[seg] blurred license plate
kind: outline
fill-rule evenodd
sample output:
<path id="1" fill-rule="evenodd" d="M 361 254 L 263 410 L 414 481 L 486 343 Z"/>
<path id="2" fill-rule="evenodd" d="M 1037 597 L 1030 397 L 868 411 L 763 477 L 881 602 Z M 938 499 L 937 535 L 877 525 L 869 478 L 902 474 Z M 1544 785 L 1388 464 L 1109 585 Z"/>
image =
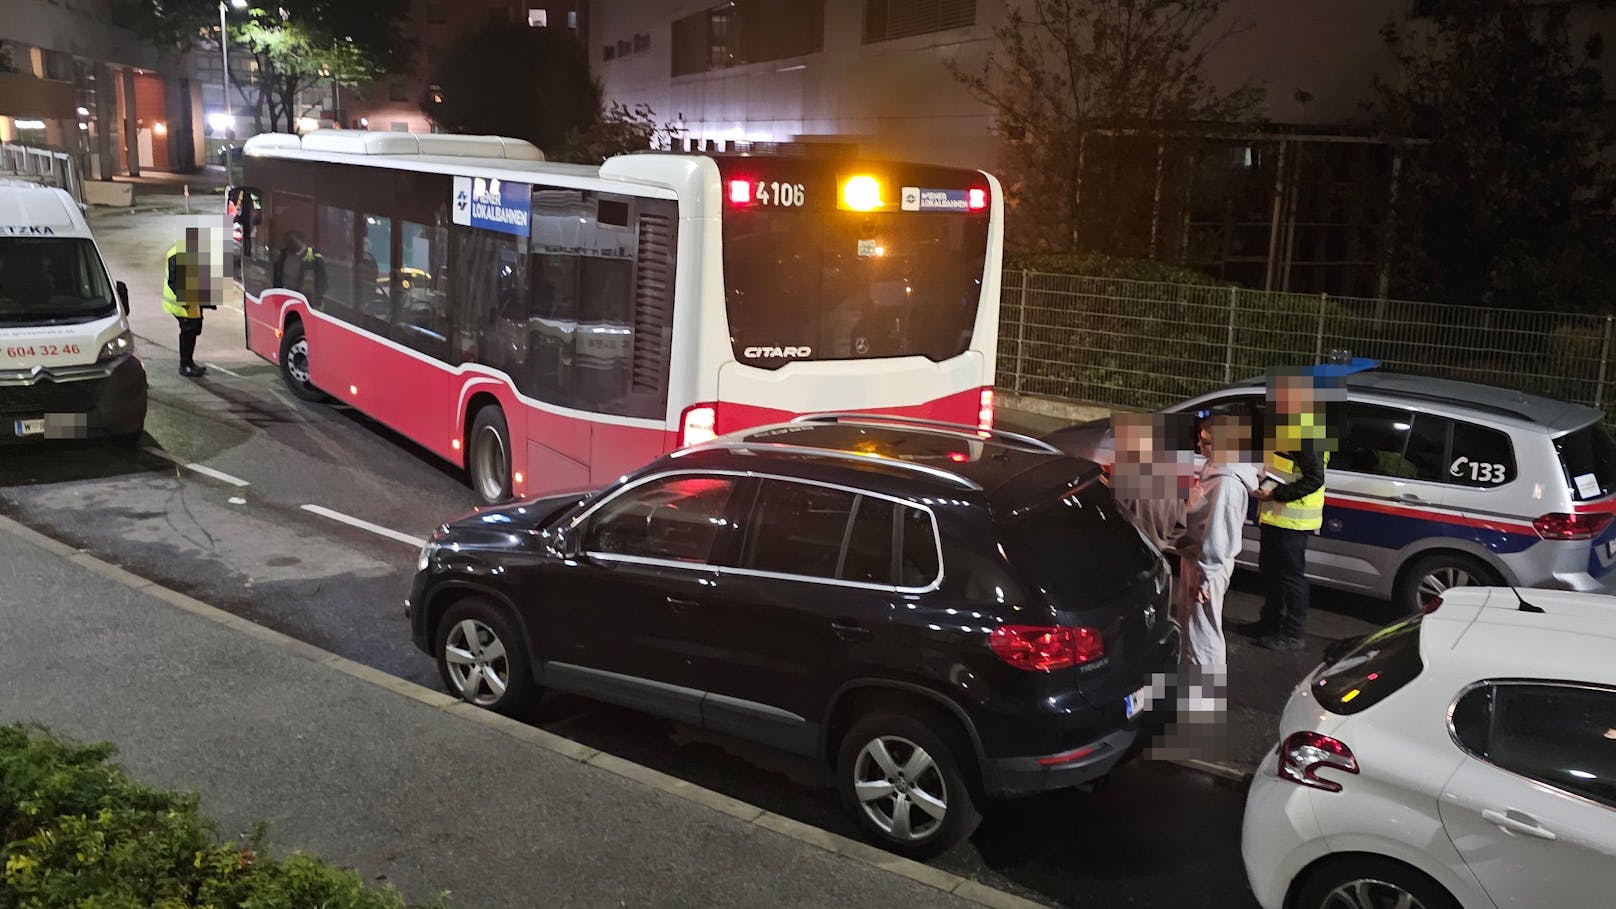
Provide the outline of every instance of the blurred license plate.
<path id="1" fill-rule="evenodd" d="M 45 420 L 41 419 L 21 420 L 15 421 L 15 435 L 20 436 L 26 436 L 43 435 Z"/>
<path id="2" fill-rule="evenodd" d="M 1125 697 L 1125 710 L 1126 718 L 1132 719 L 1149 706 L 1150 700 L 1149 686 L 1147 685 L 1130 694 Z"/>

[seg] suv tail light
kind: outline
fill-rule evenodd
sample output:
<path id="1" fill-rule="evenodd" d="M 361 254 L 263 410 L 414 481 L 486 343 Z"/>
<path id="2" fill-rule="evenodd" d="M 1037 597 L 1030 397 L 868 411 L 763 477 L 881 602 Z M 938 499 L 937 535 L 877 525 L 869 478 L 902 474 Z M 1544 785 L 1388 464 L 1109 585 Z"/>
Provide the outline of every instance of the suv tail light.
<path id="1" fill-rule="evenodd" d="M 1281 778 L 1309 787 L 1331 792 L 1340 792 L 1343 788 L 1340 783 L 1318 777 L 1316 772 L 1321 768 L 1331 768 L 1353 774 L 1359 773 L 1359 766 L 1350 748 L 1338 740 L 1310 730 L 1291 734 L 1280 746 L 1278 774 Z"/>
<path id="2" fill-rule="evenodd" d="M 1045 671 L 1065 668 L 1099 659 L 1104 653 L 1100 632 L 1095 628 L 1083 627 L 1005 625 L 994 629 L 990 636 L 990 648 L 1003 661 L 1016 668 L 1029 671 Z"/>
<path id="3" fill-rule="evenodd" d="M 993 428 L 995 411 L 994 394 L 994 388 L 990 386 L 980 388 L 978 419 L 978 428 L 983 431 L 988 431 Z"/>
<path id="4" fill-rule="evenodd" d="M 1607 513 L 1554 513 L 1546 514 L 1534 520 L 1533 526 L 1544 540 L 1590 540 L 1600 535 L 1616 516 L 1616 514 Z"/>
<path id="5" fill-rule="evenodd" d="M 717 438 L 716 425 L 717 405 L 712 403 L 694 404 L 685 409 L 681 416 L 678 446 L 683 447 L 702 443 Z"/>

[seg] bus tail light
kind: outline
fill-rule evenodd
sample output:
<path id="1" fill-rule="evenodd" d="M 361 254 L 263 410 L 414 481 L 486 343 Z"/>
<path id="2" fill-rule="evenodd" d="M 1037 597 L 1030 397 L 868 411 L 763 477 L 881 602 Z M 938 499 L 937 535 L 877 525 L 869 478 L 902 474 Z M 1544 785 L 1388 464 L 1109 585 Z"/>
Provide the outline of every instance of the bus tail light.
<path id="1" fill-rule="evenodd" d="M 750 181 L 739 179 L 731 179 L 728 185 L 728 199 L 731 204 L 737 206 L 745 206 L 750 205 L 752 198 L 752 185 Z"/>
<path id="2" fill-rule="evenodd" d="M 977 424 L 980 430 L 989 431 L 993 428 L 995 403 L 994 402 L 994 389 L 990 386 L 980 388 L 979 401 L 979 408 L 977 418 Z"/>
<path id="3" fill-rule="evenodd" d="M 987 208 L 988 203 L 987 190 L 983 188 L 976 188 L 974 187 L 967 190 L 967 204 L 968 210 L 977 211 Z"/>
<path id="4" fill-rule="evenodd" d="M 1343 787 L 1339 782 L 1318 777 L 1316 772 L 1321 768 L 1329 768 L 1352 774 L 1359 774 L 1359 766 L 1350 748 L 1343 742 L 1313 731 L 1302 731 L 1293 734 L 1284 740 L 1279 749 L 1278 775 L 1283 779 L 1308 787 L 1330 792 L 1340 792 Z"/>
<path id="5" fill-rule="evenodd" d="M 1611 513 L 1550 513 L 1537 518 L 1533 522 L 1533 526 L 1544 540 L 1590 540 L 1599 536 L 1616 516 Z"/>
<path id="6" fill-rule="evenodd" d="M 684 410 L 681 417 L 678 445 L 682 447 L 703 443 L 716 438 L 716 421 L 717 405 L 712 403 L 701 403 L 689 407 Z"/>

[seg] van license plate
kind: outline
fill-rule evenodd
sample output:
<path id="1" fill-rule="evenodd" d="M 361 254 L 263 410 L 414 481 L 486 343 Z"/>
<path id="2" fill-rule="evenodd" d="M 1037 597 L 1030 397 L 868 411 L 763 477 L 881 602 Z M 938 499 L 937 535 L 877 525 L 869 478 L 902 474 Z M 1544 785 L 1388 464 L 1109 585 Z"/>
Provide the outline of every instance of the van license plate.
<path id="1" fill-rule="evenodd" d="M 1148 706 L 1150 701 L 1149 692 L 1149 686 L 1147 685 L 1126 696 L 1125 701 L 1125 713 L 1127 719 L 1132 719 L 1140 713 Z"/>
<path id="2" fill-rule="evenodd" d="M 43 435 L 45 422 L 43 418 L 38 419 L 33 419 L 19 420 L 15 421 L 15 435 L 21 437 Z"/>

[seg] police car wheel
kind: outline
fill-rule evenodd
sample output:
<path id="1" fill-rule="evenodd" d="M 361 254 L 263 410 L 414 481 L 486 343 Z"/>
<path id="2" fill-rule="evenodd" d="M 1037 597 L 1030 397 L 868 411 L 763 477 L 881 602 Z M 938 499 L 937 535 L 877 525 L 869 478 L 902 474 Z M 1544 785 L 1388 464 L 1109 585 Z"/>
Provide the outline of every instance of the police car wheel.
<path id="1" fill-rule="evenodd" d="M 306 401 L 317 402 L 323 400 L 325 395 L 311 383 L 309 369 L 310 350 L 302 324 L 296 321 L 287 327 L 283 334 L 280 350 L 280 368 L 284 383 L 295 396 Z"/>
<path id="2" fill-rule="evenodd" d="M 471 485 L 479 500 L 485 504 L 496 504 L 509 500 L 512 492 L 510 436 L 506 420 L 500 407 L 490 404 L 477 412 L 468 438 L 466 467 Z"/>
<path id="3" fill-rule="evenodd" d="M 1427 603 L 1449 588 L 1467 586 L 1491 586 L 1502 582 L 1497 572 L 1480 560 L 1462 553 L 1444 552 L 1427 555 L 1417 559 L 1406 567 L 1399 576 L 1394 597 L 1397 605 L 1409 613 L 1421 611 Z"/>

